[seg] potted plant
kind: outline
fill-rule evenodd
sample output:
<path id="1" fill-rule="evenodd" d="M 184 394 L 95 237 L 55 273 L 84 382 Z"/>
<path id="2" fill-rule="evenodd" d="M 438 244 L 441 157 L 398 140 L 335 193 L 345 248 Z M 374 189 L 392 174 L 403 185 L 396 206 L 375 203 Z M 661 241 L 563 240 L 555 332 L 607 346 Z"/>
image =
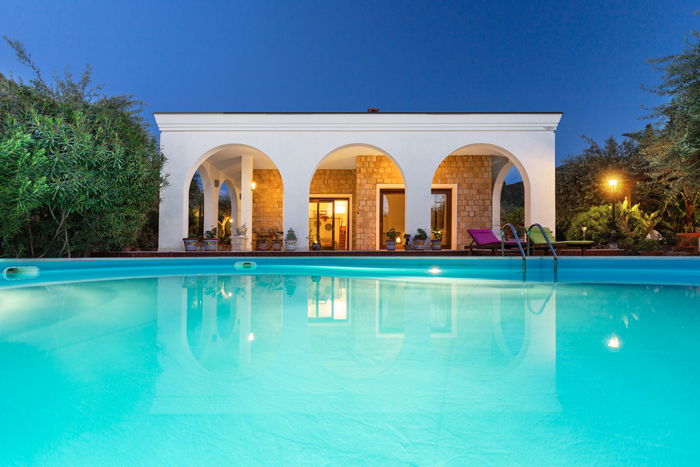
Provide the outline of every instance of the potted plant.
<path id="1" fill-rule="evenodd" d="M 386 234 L 387 239 L 386 242 L 386 246 L 387 250 L 391 251 L 395 250 L 396 244 L 396 239 L 399 235 L 399 233 L 394 229 L 396 228 L 391 228 Z"/>
<path id="2" fill-rule="evenodd" d="M 257 234 L 257 249 L 264 251 L 270 250 L 271 247 L 270 236 L 269 232 L 262 231 Z"/>
<path id="3" fill-rule="evenodd" d="M 242 225 L 234 228 L 232 233 L 231 240 L 231 251 L 241 251 L 245 249 L 247 240 L 247 227 L 245 223 Z"/>
<path id="4" fill-rule="evenodd" d="M 295 232 L 293 228 L 289 228 L 286 235 L 285 242 L 285 249 L 288 251 L 295 251 L 296 249 L 296 244 L 297 238 Z"/>
<path id="5" fill-rule="evenodd" d="M 188 233 L 188 237 L 182 239 L 185 247 L 185 251 L 196 251 L 197 249 L 199 239 L 198 237 L 192 229 Z"/>
<path id="6" fill-rule="evenodd" d="M 280 231 L 271 231 L 272 243 L 272 250 L 275 251 L 282 251 L 284 232 Z"/>
<path id="7" fill-rule="evenodd" d="M 443 233 L 441 230 L 437 229 L 433 229 L 432 231 L 432 235 L 431 246 L 433 250 L 440 250 L 443 239 Z"/>
<path id="8" fill-rule="evenodd" d="M 414 240 L 413 244 L 413 248 L 417 250 L 423 250 L 425 247 L 426 240 L 428 240 L 428 236 L 426 231 L 419 227 L 413 237 Z"/>
<path id="9" fill-rule="evenodd" d="M 212 225 L 212 228 L 204 233 L 204 237 L 203 241 L 204 245 L 204 251 L 218 251 L 218 245 L 219 241 L 218 237 L 217 228 Z"/>

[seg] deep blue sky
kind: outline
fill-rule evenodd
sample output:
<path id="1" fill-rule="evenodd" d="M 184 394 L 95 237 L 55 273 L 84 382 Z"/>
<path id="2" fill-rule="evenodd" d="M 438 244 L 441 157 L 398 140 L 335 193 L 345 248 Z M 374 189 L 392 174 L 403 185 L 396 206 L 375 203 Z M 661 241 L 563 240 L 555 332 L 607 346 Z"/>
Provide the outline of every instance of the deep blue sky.
<path id="1" fill-rule="evenodd" d="M 87 62 L 94 66 L 95 78 L 111 94 L 129 93 L 146 102 L 147 120 L 152 123 L 152 111 L 363 111 L 372 106 L 387 111 L 564 111 L 557 137 L 557 156 L 560 161 L 583 148 L 582 134 L 600 140 L 642 127 L 646 108 L 659 103 L 658 98 L 639 87 L 657 83 L 658 76 L 645 60 L 679 52 L 692 28 L 699 28 L 700 18 L 692 14 L 698 6 L 689 1 L 515 1 L 280 1 L 134 2 L 2 0 L 0 7 L 0 34 L 22 40 L 40 67 L 48 72 L 69 66 L 77 74 Z M 7 46 L 0 46 L 0 72 L 28 76 Z"/>

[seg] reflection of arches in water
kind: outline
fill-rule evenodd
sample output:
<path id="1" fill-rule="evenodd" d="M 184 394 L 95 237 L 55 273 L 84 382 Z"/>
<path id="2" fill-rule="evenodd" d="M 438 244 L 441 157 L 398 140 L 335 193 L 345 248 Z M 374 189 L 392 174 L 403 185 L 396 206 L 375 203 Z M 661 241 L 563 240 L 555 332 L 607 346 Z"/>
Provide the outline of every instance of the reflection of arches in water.
<path id="1" fill-rule="evenodd" d="M 282 287 L 275 287 L 276 282 L 282 283 L 281 276 L 220 276 L 187 278 L 184 285 L 187 289 L 186 322 L 187 343 L 194 357 L 202 367 L 212 372 L 237 378 L 253 376 L 270 364 L 276 356 L 282 329 Z"/>
<path id="2" fill-rule="evenodd" d="M 434 352 L 456 369 L 472 376 L 492 378 L 509 372 L 520 364 L 530 350 L 532 330 L 532 321 L 535 315 L 528 308 L 538 311 L 545 309 L 553 294 L 551 286 L 510 284 L 466 286 L 463 282 L 452 289 L 444 288 L 443 293 L 453 294 L 451 298 L 443 297 L 442 303 L 453 303 L 455 320 L 452 335 L 446 334 L 447 339 L 437 339 L 435 333 L 431 334 L 432 347 Z"/>
<path id="3" fill-rule="evenodd" d="M 398 356 L 403 345 L 403 315 L 404 301 L 402 284 L 373 280 L 346 278 L 316 277 L 308 280 L 308 306 L 310 347 L 316 361 L 330 371 L 340 376 L 350 378 L 364 378 L 373 376 L 386 369 Z"/>

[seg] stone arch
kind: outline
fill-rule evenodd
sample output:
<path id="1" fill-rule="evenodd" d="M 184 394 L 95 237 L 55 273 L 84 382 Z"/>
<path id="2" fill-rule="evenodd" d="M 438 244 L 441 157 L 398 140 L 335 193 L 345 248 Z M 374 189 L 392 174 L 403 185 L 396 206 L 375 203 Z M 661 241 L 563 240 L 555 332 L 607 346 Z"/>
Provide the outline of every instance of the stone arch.
<path id="1" fill-rule="evenodd" d="M 488 213 L 490 218 L 488 222 L 484 219 L 482 228 L 500 228 L 500 203 L 503 183 L 508 172 L 513 166 L 517 169 L 523 181 L 525 221 L 526 227 L 531 224 L 531 186 L 529 176 L 521 161 L 510 151 L 504 147 L 488 143 L 472 143 L 456 148 L 440 161 L 434 171 L 435 174 L 443 162 L 451 156 L 457 155 L 474 156 L 490 156 L 492 162 L 491 167 L 499 169 L 495 172 L 489 170 L 490 181 L 488 190 L 479 196 L 487 199 L 480 200 L 491 204 Z M 494 158 L 501 158 L 503 166 L 499 168 L 493 165 Z M 458 231 L 466 231 L 467 227 L 462 228 L 458 226 Z"/>
<path id="2" fill-rule="evenodd" d="M 379 213 L 380 189 L 392 187 L 399 189 L 405 188 L 404 170 L 393 156 L 387 151 L 375 145 L 364 143 L 348 143 L 334 148 L 325 154 L 308 176 L 309 195 L 321 199 L 331 199 L 336 195 L 336 200 L 347 199 L 351 207 L 351 216 L 333 215 L 331 226 L 332 237 L 330 241 L 333 248 L 344 249 L 371 250 L 379 247 L 382 239 L 380 230 L 381 218 Z M 313 224 L 310 206 L 309 235 L 310 243 L 319 236 L 319 226 Z M 337 222 L 347 222 L 347 243 L 343 243 L 343 232 L 338 229 Z M 404 204 L 403 210 L 397 216 L 397 222 L 401 222 L 405 226 L 406 209 Z M 337 201 L 327 205 L 335 206 Z M 332 195 L 327 198 L 322 195 Z"/>
<path id="3" fill-rule="evenodd" d="M 283 224 L 283 184 L 278 165 L 268 154 L 251 145 L 236 143 L 227 143 L 213 148 L 203 153 L 188 170 L 185 177 L 185 183 L 188 187 L 195 172 L 206 173 L 205 199 L 208 188 L 210 194 L 205 203 L 205 230 L 209 224 L 218 225 L 218 200 L 221 187 L 226 183 L 232 202 L 232 216 L 237 226 L 245 224 L 248 230 L 246 249 L 253 247 L 254 234 L 270 230 L 281 231 Z M 185 199 L 185 207 L 189 200 Z M 234 216 L 234 203 L 236 212 Z M 187 192 L 183 190 L 185 197 Z"/>

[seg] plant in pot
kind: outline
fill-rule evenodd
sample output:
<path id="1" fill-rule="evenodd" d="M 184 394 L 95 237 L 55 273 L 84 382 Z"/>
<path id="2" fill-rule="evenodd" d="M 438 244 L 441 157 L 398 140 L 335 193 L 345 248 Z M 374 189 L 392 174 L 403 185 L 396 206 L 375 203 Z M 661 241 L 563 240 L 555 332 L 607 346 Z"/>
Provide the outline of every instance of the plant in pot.
<path id="1" fill-rule="evenodd" d="M 296 250 L 296 246 L 297 238 L 295 232 L 293 228 L 289 228 L 286 235 L 285 242 L 285 249 L 288 251 L 294 251 Z"/>
<path id="2" fill-rule="evenodd" d="M 246 246 L 247 236 L 247 227 L 245 223 L 243 225 L 235 227 L 231 237 L 231 251 L 239 251 L 244 250 Z"/>
<path id="3" fill-rule="evenodd" d="M 271 231 L 272 241 L 272 250 L 275 251 L 282 251 L 284 232 L 282 231 Z"/>
<path id="4" fill-rule="evenodd" d="M 184 246 L 186 251 L 196 251 L 197 249 L 199 239 L 197 235 L 191 230 L 188 233 L 188 237 L 183 239 Z"/>
<path id="5" fill-rule="evenodd" d="M 396 246 L 396 239 L 399 235 L 399 233 L 394 229 L 396 228 L 391 228 L 386 234 L 387 239 L 386 242 L 386 246 L 387 250 L 391 251 L 395 250 Z"/>
<path id="6" fill-rule="evenodd" d="M 440 250 L 443 239 L 443 233 L 441 230 L 437 229 L 433 229 L 432 231 L 432 235 L 431 246 L 433 250 Z"/>
<path id="7" fill-rule="evenodd" d="M 212 225 L 212 228 L 204 233 L 204 239 L 203 239 L 205 251 L 217 251 L 219 242 L 217 228 Z"/>
<path id="8" fill-rule="evenodd" d="M 270 236 L 269 232 L 265 231 L 260 231 L 257 235 L 257 249 L 264 251 L 270 250 L 271 246 Z"/>
<path id="9" fill-rule="evenodd" d="M 418 228 L 415 233 L 413 237 L 414 240 L 413 244 L 413 248 L 417 250 L 422 250 L 425 248 L 425 244 L 428 237 L 427 233 L 423 228 Z"/>

